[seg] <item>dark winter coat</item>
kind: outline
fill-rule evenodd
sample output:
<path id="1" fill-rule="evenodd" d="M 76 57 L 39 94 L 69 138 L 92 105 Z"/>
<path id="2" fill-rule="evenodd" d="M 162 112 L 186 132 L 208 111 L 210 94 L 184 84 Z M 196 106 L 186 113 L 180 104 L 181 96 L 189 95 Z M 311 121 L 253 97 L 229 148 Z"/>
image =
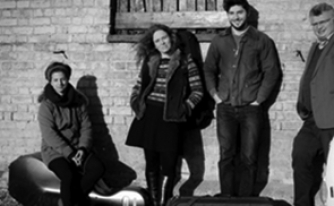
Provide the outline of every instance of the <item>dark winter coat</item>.
<path id="1" fill-rule="evenodd" d="M 53 160 L 60 157 L 68 158 L 70 154 L 79 148 L 85 148 L 89 152 L 92 146 L 92 127 L 86 108 L 88 101 L 86 97 L 73 88 L 75 96 L 77 94 L 76 102 L 74 102 L 69 106 L 60 106 L 54 103 L 49 99 L 42 95 L 40 99 L 41 102 L 38 113 L 38 120 L 42 137 L 42 160 L 48 165 Z"/>

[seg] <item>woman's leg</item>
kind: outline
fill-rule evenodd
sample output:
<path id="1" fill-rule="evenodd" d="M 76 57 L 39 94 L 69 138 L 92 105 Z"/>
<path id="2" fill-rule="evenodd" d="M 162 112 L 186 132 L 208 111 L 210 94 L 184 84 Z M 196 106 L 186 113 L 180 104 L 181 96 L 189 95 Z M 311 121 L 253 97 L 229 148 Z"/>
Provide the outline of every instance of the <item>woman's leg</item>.
<path id="1" fill-rule="evenodd" d="M 162 170 L 162 175 L 161 192 L 160 205 L 163 206 L 167 203 L 168 199 L 172 197 L 173 195 L 173 190 L 175 182 L 176 168 L 177 163 L 178 159 L 178 153 L 176 152 L 161 152 L 160 155 L 160 159 Z"/>
<path id="2" fill-rule="evenodd" d="M 146 164 L 145 174 L 148 190 L 151 196 L 153 206 L 158 206 L 159 201 L 160 189 L 159 191 L 160 172 L 160 168 L 159 153 L 150 150 L 144 149 L 145 158 Z"/>
<path id="3" fill-rule="evenodd" d="M 78 182 L 76 177 L 77 175 L 75 171 L 76 168 L 69 163 L 66 159 L 62 158 L 58 158 L 52 161 L 51 161 L 49 165 L 49 169 L 55 173 L 57 177 L 61 180 L 60 193 L 61 198 L 63 205 L 64 206 L 73 206 L 75 202 L 74 198 L 74 189 L 76 189 L 75 185 L 76 186 Z"/>

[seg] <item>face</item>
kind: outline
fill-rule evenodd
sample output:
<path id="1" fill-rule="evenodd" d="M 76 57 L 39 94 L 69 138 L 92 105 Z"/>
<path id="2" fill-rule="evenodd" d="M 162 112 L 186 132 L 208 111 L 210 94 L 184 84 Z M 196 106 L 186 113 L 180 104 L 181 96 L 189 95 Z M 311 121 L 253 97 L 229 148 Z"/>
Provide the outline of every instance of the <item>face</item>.
<path id="1" fill-rule="evenodd" d="M 246 29 L 247 25 L 247 12 L 243 7 L 239 5 L 234 5 L 236 6 L 232 6 L 227 13 L 228 17 L 229 20 L 231 25 L 234 29 L 242 31 L 242 30 Z"/>
<path id="2" fill-rule="evenodd" d="M 334 32 L 334 12 L 332 11 L 325 11 L 327 12 L 323 12 L 321 15 L 317 16 L 310 16 L 310 22 L 312 27 L 315 34 L 319 40 L 325 40 L 328 36 Z"/>
<path id="3" fill-rule="evenodd" d="M 165 31 L 161 30 L 157 30 L 153 35 L 153 41 L 156 49 L 161 53 L 165 53 L 165 54 L 169 52 L 171 48 L 171 39 L 170 37 Z"/>
<path id="4" fill-rule="evenodd" d="M 62 96 L 64 91 L 68 85 L 69 80 L 68 79 L 64 73 L 59 71 L 57 72 L 53 72 L 51 76 L 51 85 L 56 92 L 60 95 Z"/>

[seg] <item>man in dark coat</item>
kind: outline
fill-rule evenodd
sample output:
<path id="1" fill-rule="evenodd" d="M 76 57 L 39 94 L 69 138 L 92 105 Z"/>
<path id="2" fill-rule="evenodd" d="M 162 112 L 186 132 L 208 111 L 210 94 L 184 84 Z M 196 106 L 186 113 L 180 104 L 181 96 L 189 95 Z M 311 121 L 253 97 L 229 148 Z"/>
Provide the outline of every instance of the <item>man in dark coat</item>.
<path id="1" fill-rule="evenodd" d="M 273 41 L 264 33 L 249 25 L 249 12 L 250 6 L 246 0 L 224 0 L 224 8 L 227 14 L 231 27 L 215 37 L 212 41 L 208 51 L 204 66 L 204 70 L 207 88 L 217 105 L 217 134 L 220 147 L 219 174 L 221 190 L 221 196 L 252 196 L 253 193 L 257 161 L 257 153 L 261 129 L 263 125 L 264 116 L 263 109 L 263 103 L 267 101 L 280 77 L 279 61 Z M 236 186 L 234 182 L 236 171 L 235 160 L 240 157 L 240 185 Z"/>
<path id="2" fill-rule="evenodd" d="M 334 40 L 333 36 L 334 30 L 334 10 L 332 6 L 326 3 L 321 3 L 314 6 L 309 13 L 310 22 L 316 37 L 317 41 L 313 43 L 309 53 L 304 73 L 301 79 L 297 107 L 298 114 L 304 122 L 293 143 L 292 160 L 294 187 L 294 206 L 314 206 L 314 198 L 322 181 L 322 169 L 327 157 L 329 149 L 329 144 L 334 134 Z"/>

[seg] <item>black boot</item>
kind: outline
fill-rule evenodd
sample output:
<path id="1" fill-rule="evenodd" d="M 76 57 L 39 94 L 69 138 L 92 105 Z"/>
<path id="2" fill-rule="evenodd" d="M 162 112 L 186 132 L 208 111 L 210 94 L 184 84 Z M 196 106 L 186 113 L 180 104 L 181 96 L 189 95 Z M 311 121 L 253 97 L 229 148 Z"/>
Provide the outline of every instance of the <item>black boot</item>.
<path id="1" fill-rule="evenodd" d="M 160 206 L 165 206 L 168 200 L 173 196 L 174 178 L 169 176 L 164 176 L 162 177 L 161 190 L 161 195 L 159 203 L 160 203 Z"/>
<path id="2" fill-rule="evenodd" d="M 155 172 L 147 172 L 146 174 L 146 178 L 148 190 L 151 196 L 152 204 L 152 206 L 159 206 L 159 173 Z"/>

